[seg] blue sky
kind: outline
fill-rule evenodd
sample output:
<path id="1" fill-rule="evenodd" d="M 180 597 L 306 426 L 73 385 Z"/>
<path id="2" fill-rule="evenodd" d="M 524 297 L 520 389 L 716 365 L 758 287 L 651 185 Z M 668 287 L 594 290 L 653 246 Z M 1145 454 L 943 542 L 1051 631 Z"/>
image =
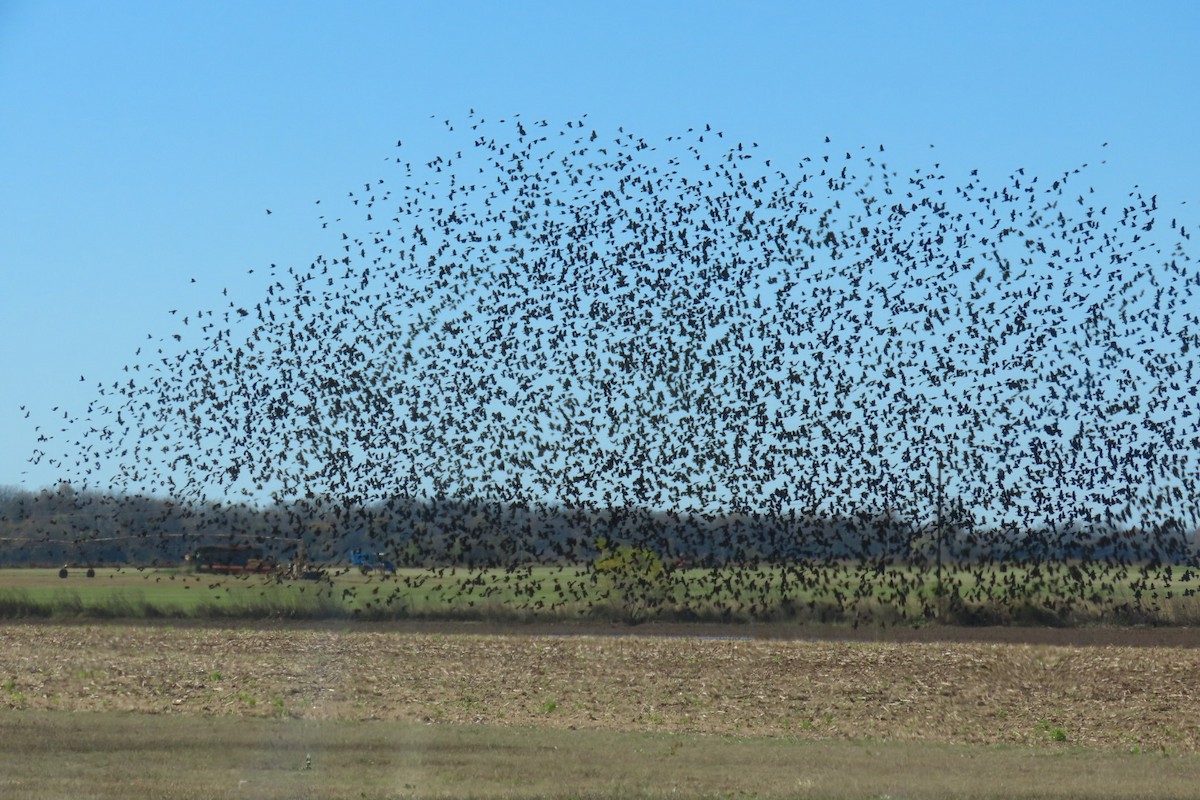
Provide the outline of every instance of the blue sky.
<path id="1" fill-rule="evenodd" d="M 0 383 L 0 484 L 32 488 L 52 482 L 56 475 L 26 463 L 41 433 L 56 433 L 63 410 L 80 414 L 96 396 L 96 385 L 116 381 L 138 347 L 177 328 L 169 310 L 219 308 L 227 294 L 245 305 L 262 296 L 270 264 L 305 266 L 328 242 L 314 201 L 338 198 L 375 175 L 399 138 L 412 157 L 444 153 L 443 119 L 477 114 L 565 120 L 586 113 L 595 124 L 655 139 L 710 122 L 735 140 L 755 141 L 781 165 L 819 151 L 826 135 L 851 146 L 885 144 L 895 166 L 916 168 L 940 161 L 951 177 L 974 168 L 1001 177 L 1019 167 L 1049 176 L 1089 161 L 1089 182 L 1119 202 L 1135 184 L 1158 196 L 1165 215 L 1195 220 L 1200 201 L 1199 6 L 1193 3 L 1061 3 L 545 2 L 481 3 L 44 2 L 0 1 L 0 330 L 5 378 Z"/>

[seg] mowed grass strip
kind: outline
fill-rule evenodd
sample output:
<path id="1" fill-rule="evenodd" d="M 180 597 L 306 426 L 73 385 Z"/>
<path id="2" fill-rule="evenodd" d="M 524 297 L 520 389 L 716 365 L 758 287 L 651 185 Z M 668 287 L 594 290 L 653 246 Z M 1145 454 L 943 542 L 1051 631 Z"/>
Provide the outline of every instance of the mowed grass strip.
<path id="1" fill-rule="evenodd" d="M 172 570 L 125 570 L 99 569 L 95 578 L 85 578 L 82 569 L 63 581 L 51 571 L 33 570 L 0 570 L 0 618 L 99 618 L 103 619 L 172 618 L 323 618 L 351 615 L 350 608 L 332 598 L 328 592 L 319 592 L 306 585 L 292 583 L 266 584 L 261 577 L 240 579 L 224 577 L 181 575 Z"/>
<path id="2" fill-rule="evenodd" d="M 754 797 L 759 798 L 1193 798 L 1200 756 L 1098 751 L 1081 748 L 1037 749 L 1014 747 L 875 741 L 829 741 L 469 725 L 432 725 L 402 721 L 282 720 L 109 713 L 68 714 L 36 711 L 0 712 L 0 794 L 9 799 L 158 797 L 165 798 L 598 798 Z"/>
<path id="3" fill-rule="evenodd" d="M 930 617 L 968 623 L 1083 624 L 1113 621 L 1184 625 L 1200 623 L 1200 576 L 1177 570 L 1168 579 L 1162 570 L 1144 575 L 1136 568 L 1099 568 L 1086 584 L 1066 580 L 1070 565 L 1048 565 L 1040 569 L 992 566 L 981 570 L 947 568 L 943 586 L 958 593 L 958 604 L 939 595 L 932 574 L 898 565 L 879 575 L 859 564 L 846 563 L 787 575 L 778 567 L 677 570 L 648 585 L 597 574 L 585 566 L 538 566 L 519 570 L 405 569 L 388 576 L 334 568 L 323 581 L 278 580 L 270 576 L 225 576 L 189 573 L 179 569 L 100 568 L 94 578 L 85 578 L 83 569 L 72 569 L 64 580 L 53 569 L 0 569 L 0 618 L 51 617 L 135 618 L 140 617 L 354 619 L 406 619 L 553 620 L 582 619 L 644 621 L 656 618 L 703 621 L 807 621 L 900 625 L 922 624 Z"/>

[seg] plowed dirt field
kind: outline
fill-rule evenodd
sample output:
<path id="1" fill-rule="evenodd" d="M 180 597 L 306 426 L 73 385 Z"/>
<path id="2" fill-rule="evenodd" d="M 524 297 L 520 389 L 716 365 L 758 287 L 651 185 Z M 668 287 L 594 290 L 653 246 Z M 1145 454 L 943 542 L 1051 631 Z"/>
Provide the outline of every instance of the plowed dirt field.
<path id="1" fill-rule="evenodd" d="M 463 633 L 459 628 L 394 630 L 138 625 L 63 625 L 7 623 L 0 626 L 0 708 L 125 711 L 156 714 L 287 716 L 310 719 L 388 719 L 452 723 L 825 739 L 863 738 L 958 743 L 1010 743 L 1053 747 L 1064 743 L 1105 748 L 1162 748 L 1184 753 L 1200 750 L 1200 655 L 1191 632 L 1063 636 L 1060 644 L 1011 641 L 848 641 L 669 636 L 524 633 Z"/>

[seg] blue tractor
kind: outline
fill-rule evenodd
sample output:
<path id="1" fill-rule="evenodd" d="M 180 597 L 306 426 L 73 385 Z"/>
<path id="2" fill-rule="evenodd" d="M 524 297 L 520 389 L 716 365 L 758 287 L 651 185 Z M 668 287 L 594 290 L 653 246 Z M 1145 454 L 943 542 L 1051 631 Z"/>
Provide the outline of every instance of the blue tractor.
<path id="1" fill-rule="evenodd" d="M 356 549 L 350 551 L 350 563 L 352 567 L 357 567 L 362 574 L 366 575 L 374 571 L 386 574 L 395 573 L 395 562 L 385 559 L 385 554 L 381 553 L 376 554 Z"/>

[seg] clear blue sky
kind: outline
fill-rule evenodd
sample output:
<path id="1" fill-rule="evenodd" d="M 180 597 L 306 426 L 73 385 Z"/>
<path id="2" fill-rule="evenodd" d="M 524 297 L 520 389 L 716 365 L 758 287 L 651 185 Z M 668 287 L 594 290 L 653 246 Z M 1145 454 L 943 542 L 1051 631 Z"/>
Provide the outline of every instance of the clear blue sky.
<path id="1" fill-rule="evenodd" d="M 1200 201 L 1200 48 L 1200 5 L 1190 2 L 1133 4 L 1106 2 L 554 2 L 456 3 L 72 2 L 0 0 L 0 364 L 0 484 L 36 488 L 56 477 L 26 464 L 40 432 L 57 432 L 58 407 L 79 414 L 96 395 L 96 384 L 116 381 L 140 344 L 176 330 L 170 309 L 220 308 L 224 290 L 244 304 L 261 296 L 269 264 L 304 266 L 326 245 L 314 201 L 342 197 L 375 174 L 398 138 L 412 157 L 443 153 L 440 119 L 477 114 L 566 120 L 583 113 L 605 129 L 621 126 L 651 140 L 711 121 L 733 139 L 754 140 L 781 165 L 819 150 L 826 134 L 849 146 L 886 144 L 897 167 L 943 164 L 952 175 L 974 168 L 1002 177 L 1018 167 L 1049 177 L 1084 162 L 1107 160 L 1088 180 L 1119 201 L 1135 183 L 1157 196 L 1167 215 L 1195 220 Z"/>

